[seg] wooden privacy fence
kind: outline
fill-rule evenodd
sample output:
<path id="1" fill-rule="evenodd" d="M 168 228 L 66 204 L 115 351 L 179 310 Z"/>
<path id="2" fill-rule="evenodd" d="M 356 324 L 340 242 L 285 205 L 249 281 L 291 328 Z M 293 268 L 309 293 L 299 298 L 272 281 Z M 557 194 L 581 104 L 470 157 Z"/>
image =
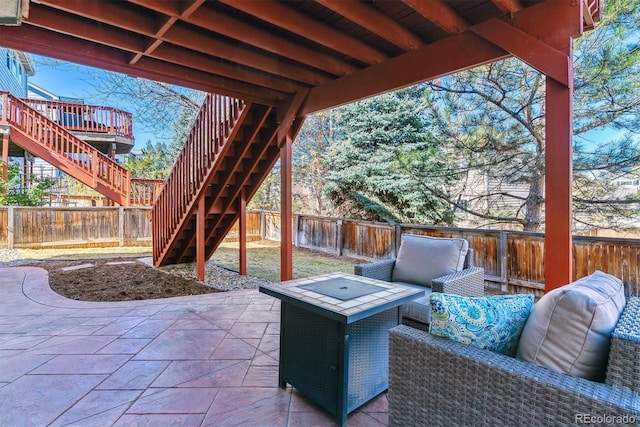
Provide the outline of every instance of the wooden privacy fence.
<path id="1" fill-rule="evenodd" d="M 295 215 L 292 220 L 294 245 L 362 259 L 385 259 L 396 257 L 402 233 L 426 235 L 437 237 L 461 237 L 467 239 L 474 252 L 474 264 L 485 269 L 485 279 L 488 286 L 493 286 L 512 293 L 530 292 L 540 296 L 544 290 L 544 234 L 518 231 L 440 227 L 405 224 L 391 224 L 302 215 Z M 623 239 L 587 236 L 573 236 L 574 252 L 573 266 L 575 278 L 581 278 L 599 269 L 624 280 L 628 294 L 640 295 L 640 239 Z M 265 224 L 278 224 L 268 227 L 264 238 L 279 240 L 280 215 L 276 212 L 265 212 Z"/>
<path id="2" fill-rule="evenodd" d="M 10 248 L 49 248 L 123 246 L 151 246 L 151 207 L 67 207 L 60 208 L 50 207 L 29 207 L 5 206 L 0 208 L 0 244 Z"/>
<path id="3" fill-rule="evenodd" d="M 294 246 L 302 247 L 365 260 L 395 258 L 402 233 L 428 235 L 438 237 L 461 237 L 467 239 L 474 250 L 474 263 L 484 268 L 486 284 L 511 292 L 531 292 L 541 296 L 544 289 L 544 234 L 518 231 L 456 228 L 370 222 L 308 215 L 295 215 L 292 219 Z M 149 207 L 94 207 L 76 208 L 8 207 L 0 207 L 0 245 L 11 248 L 151 245 L 151 212 Z M 580 278 L 600 269 L 622 279 L 631 294 L 640 294 L 640 239 L 624 239 L 584 236 L 574 236 L 574 277 Z M 279 212 L 249 211 L 247 215 L 247 240 L 280 240 L 280 216 Z M 229 241 L 238 240 L 238 229 L 235 225 L 227 235 Z"/>

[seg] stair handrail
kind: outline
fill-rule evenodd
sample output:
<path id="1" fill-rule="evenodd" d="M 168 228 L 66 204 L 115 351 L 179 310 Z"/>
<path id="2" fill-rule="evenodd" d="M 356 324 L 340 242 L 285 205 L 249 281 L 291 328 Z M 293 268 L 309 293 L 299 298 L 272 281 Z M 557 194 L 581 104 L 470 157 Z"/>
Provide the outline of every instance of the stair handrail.
<path id="1" fill-rule="evenodd" d="M 130 172 L 92 146 L 81 140 L 53 121 L 32 108 L 20 99 L 6 92 L 0 92 L 2 103 L 0 114 L 0 123 L 9 124 L 40 145 L 50 151 L 57 154 L 61 160 L 72 164 L 76 168 L 93 177 L 94 181 L 100 183 L 121 196 L 122 204 L 127 205 L 129 200 Z"/>
<path id="2" fill-rule="evenodd" d="M 152 211 L 153 239 L 153 254 L 154 262 L 159 259 L 184 221 L 189 215 L 201 190 L 207 184 L 204 180 L 210 169 L 218 159 L 219 154 L 239 116 L 246 104 L 243 100 L 215 94 L 207 94 L 183 148 L 176 160 L 171 172 L 154 204 Z"/>

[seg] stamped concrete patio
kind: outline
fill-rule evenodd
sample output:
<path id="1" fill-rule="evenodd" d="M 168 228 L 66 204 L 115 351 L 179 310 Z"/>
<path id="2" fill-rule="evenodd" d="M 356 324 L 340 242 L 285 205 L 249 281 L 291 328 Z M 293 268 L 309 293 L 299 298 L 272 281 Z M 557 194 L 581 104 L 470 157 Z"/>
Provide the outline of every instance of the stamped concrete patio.
<path id="1" fill-rule="evenodd" d="M 253 426 L 333 426 L 336 422 L 327 412 L 311 403 L 290 387 L 285 390 L 278 388 L 279 301 L 256 291 L 239 291 L 157 300 L 100 303 L 69 300 L 53 292 L 49 287 L 46 270 L 34 267 L 0 268 L 0 426 L 106 426 L 110 425 Z M 349 416 L 349 426 L 387 426 L 387 397 L 383 394 Z"/>

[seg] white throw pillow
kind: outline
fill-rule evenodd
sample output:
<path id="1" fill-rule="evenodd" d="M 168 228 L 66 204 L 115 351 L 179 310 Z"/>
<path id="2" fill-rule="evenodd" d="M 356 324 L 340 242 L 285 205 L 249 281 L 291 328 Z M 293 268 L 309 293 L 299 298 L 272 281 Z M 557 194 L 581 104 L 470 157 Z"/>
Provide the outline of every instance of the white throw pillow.
<path id="1" fill-rule="evenodd" d="M 559 372 L 596 381 L 603 381 L 608 359 L 611 334 L 625 306 L 624 287 L 622 281 L 613 276 L 597 270 L 595 273 L 547 293 L 535 304 L 521 335 L 516 357 Z"/>
<path id="2" fill-rule="evenodd" d="M 392 281 L 411 283 L 429 287 L 433 279 L 447 274 L 462 270 L 468 249 L 468 243 L 465 239 L 453 238 L 437 238 L 426 236 L 410 235 L 404 234 L 402 238 L 400 247 L 392 275 Z"/>

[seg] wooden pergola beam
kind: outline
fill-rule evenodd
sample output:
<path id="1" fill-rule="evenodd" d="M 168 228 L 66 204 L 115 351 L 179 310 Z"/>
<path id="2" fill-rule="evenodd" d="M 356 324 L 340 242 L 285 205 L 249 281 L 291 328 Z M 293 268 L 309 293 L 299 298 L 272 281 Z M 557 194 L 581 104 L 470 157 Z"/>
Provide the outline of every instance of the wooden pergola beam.
<path id="1" fill-rule="evenodd" d="M 503 13 L 513 13 L 517 12 L 523 8 L 522 3 L 518 0 L 491 0 Z"/>
<path id="2" fill-rule="evenodd" d="M 512 54 L 547 76 L 566 86 L 568 85 L 573 66 L 572 59 L 560 51 L 501 20 L 493 20 L 472 27 L 470 30 Z"/>
<path id="3" fill-rule="evenodd" d="M 245 192 L 243 189 L 238 199 L 238 223 L 239 245 L 239 273 L 242 277 L 247 275 L 247 231 L 246 208 L 247 202 Z"/>
<path id="4" fill-rule="evenodd" d="M 206 215 L 204 197 L 201 197 L 197 204 L 196 223 L 196 277 L 198 281 L 204 281 L 205 277 L 205 243 L 206 245 L 205 237 Z"/>
<path id="5" fill-rule="evenodd" d="M 267 0 L 256 1 L 250 0 L 219 0 L 229 6 L 244 12 L 313 41 L 335 51 L 343 54 L 369 65 L 385 61 L 388 56 L 363 42 L 339 31 L 325 24 L 320 23 L 279 1 Z"/>
<path id="6" fill-rule="evenodd" d="M 452 34 L 459 33 L 466 30 L 470 25 L 465 19 L 458 14 L 447 4 L 440 0 L 431 0 L 427 1 L 421 0 L 402 0 L 402 1 L 424 17 L 445 31 Z"/>
<path id="7" fill-rule="evenodd" d="M 160 33 L 154 29 L 157 25 L 156 21 L 149 21 L 147 16 L 133 14 L 123 5 L 104 1 L 105 9 L 91 7 L 94 3 L 75 0 L 46 0 L 46 4 L 52 7 L 47 9 L 39 8 L 40 16 L 29 21 L 34 24 L 41 23 L 43 27 L 50 27 L 65 34 L 68 28 L 74 28 L 74 36 L 129 51 L 134 54 L 127 63 L 134 66 L 142 57 L 133 62 L 131 59 L 146 51 Z M 162 41 L 170 43 L 210 55 L 221 59 L 239 63 L 253 69 L 257 69 L 282 77 L 310 85 L 316 85 L 328 80 L 331 76 L 323 72 L 316 71 L 292 62 L 284 66 L 283 59 L 275 58 L 271 55 L 263 54 L 239 45 L 198 32 L 175 20 L 161 33 Z M 138 36 L 139 40 L 125 44 L 118 44 L 118 33 L 126 35 L 129 39 Z M 102 31 L 115 36 L 113 38 L 97 37 Z M 78 15 L 88 20 L 85 29 L 82 21 L 70 14 Z M 96 28 L 94 20 L 108 25 L 108 27 Z M 120 13 L 129 18 L 123 31 L 123 19 Z M 190 64 L 194 68 L 201 66 L 197 64 Z"/>
<path id="8" fill-rule="evenodd" d="M 256 68 L 269 73 L 303 83 L 314 85 L 329 80 L 329 76 L 324 73 L 291 63 L 287 63 L 277 58 L 252 51 L 236 44 L 211 38 L 194 31 L 181 25 L 174 25 L 170 31 L 165 34 L 165 39 L 174 44 L 212 55 L 219 58 L 239 63 L 251 68 Z"/>
<path id="9" fill-rule="evenodd" d="M 217 33 L 233 39 L 239 39 L 247 44 L 277 55 L 285 55 L 290 59 L 336 76 L 341 76 L 353 72 L 356 68 L 347 62 L 336 57 L 309 48 L 269 32 L 248 24 L 238 19 L 209 8 L 205 6 L 198 9 L 198 13 L 181 19 L 186 22 Z M 129 0 L 132 2 L 159 12 L 177 16 L 179 12 L 175 3 L 159 0 Z"/>
<path id="10" fill-rule="evenodd" d="M 422 47 L 387 61 L 310 89 L 306 102 L 301 111 L 301 115 L 305 115 L 359 100 L 371 96 L 450 74 L 510 56 L 506 51 L 470 32 L 465 32 Z M 457 55 L 448 55 L 455 51 Z"/>
<path id="11" fill-rule="evenodd" d="M 280 148 L 281 195 L 281 270 L 280 281 L 293 280 L 293 271 L 292 260 L 293 244 L 292 223 L 291 221 L 293 213 L 292 204 L 292 148 L 293 138 L 288 131 Z"/>
<path id="12" fill-rule="evenodd" d="M 31 15 L 31 23 L 37 26 L 42 25 L 59 32 L 64 33 L 69 28 L 74 28 L 77 34 L 81 34 L 84 39 L 133 53 L 135 61 L 130 59 L 129 64 L 134 65 L 147 57 L 159 59 L 189 68 L 209 73 L 213 72 L 221 76 L 285 93 L 292 93 L 303 88 L 301 84 L 291 81 L 285 81 L 271 77 L 267 74 L 246 68 L 242 69 L 225 62 L 215 60 L 205 55 L 179 47 L 174 44 L 157 45 L 153 50 L 147 47 L 146 38 L 133 33 L 119 30 L 111 26 L 103 26 L 97 27 L 89 21 L 81 19 L 69 14 L 57 13 L 43 9 L 36 9 Z M 198 43 L 203 41 L 197 37 L 189 39 L 189 43 L 199 47 Z"/>
<path id="13" fill-rule="evenodd" d="M 8 170 L 9 148 L 9 137 L 8 133 L 1 133 L 0 137 L 2 140 L 2 182 L 6 184 L 8 181 Z M 3 105 L 8 105 L 8 103 L 3 102 Z"/>
<path id="14" fill-rule="evenodd" d="M 342 0 L 317 0 L 317 2 L 357 24 L 365 28 L 406 51 L 414 50 L 420 47 L 424 44 L 421 39 L 394 20 L 372 7 L 364 3 L 356 2 L 349 2 Z"/>
<path id="15" fill-rule="evenodd" d="M 428 45 L 346 76 L 312 88 L 301 111 L 303 115 L 327 109 L 450 74 L 512 56 L 512 53 L 483 38 L 469 30 Z M 527 40 L 537 39 L 537 44 L 543 43 L 547 51 L 551 48 L 562 51 L 567 45 L 568 38 L 579 35 L 582 29 L 581 24 L 580 7 L 567 1 L 547 1 L 517 12 L 510 24 L 498 19 L 493 19 L 482 25 L 510 25 L 520 32 L 528 35 Z M 540 16 L 546 16 L 544 23 L 540 23 Z M 524 52 L 519 53 L 526 57 Z M 561 71 L 554 73 L 560 75 Z"/>
<path id="16" fill-rule="evenodd" d="M 81 0 L 38 0 L 39 4 L 47 6 L 53 10 L 57 10 L 67 12 L 100 22 L 107 23 L 116 27 L 121 30 L 129 31 L 145 35 L 151 38 L 155 35 L 158 26 L 157 17 L 151 14 L 142 14 L 136 13 L 130 9 L 122 7 L 118 2 L 101 2 Z M 31 7 L 31 13 L 38 8 Z"/>
<path id="17" fill-rule="evenodd" d="M 567 86 L 552 79 L 546 79 L 545 108 L 545 118 L 546 122 L 545 131 L 545 251 L 544 255 L 545 275 L 545 291 L 549 291 L 571 282 L 573 278 L 572 207 L 572 159 L 573 111 L 572 107 L 573 97 L 573 84 L 571 80 Z"/>

